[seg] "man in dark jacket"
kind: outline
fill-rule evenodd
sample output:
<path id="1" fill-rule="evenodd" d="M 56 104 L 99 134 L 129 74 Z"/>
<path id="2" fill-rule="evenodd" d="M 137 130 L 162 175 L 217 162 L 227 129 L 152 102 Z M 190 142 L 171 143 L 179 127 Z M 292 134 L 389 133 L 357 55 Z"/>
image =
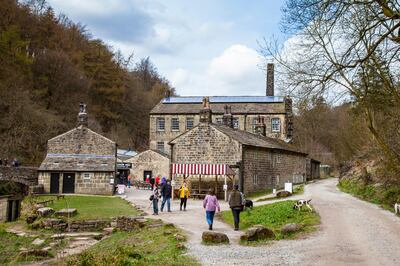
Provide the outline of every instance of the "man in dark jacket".
<path id="1" fill-rule="evenodd" d="M 231 192 L 228 199 L 229 205 L 232 211 L 233 216 L 234 220 L 235 229 L 233 230 L 237 231 L 239 230 L 240 214 L 240 213 L 243 209 L 243 203 L 244 199 L 243 195 L 238 189 L 238 185 L 235 185 L 233 190 Z"/>
<path id="2" fill-rule="evenodd" d="M 167 202 L 167 206 L 168 212 L 171 212 L 171 206 L 172 188 L 171 183 L 170 185 L 170 180 L 166 180 L 168 181 L 166 183 L 162 185 L 161 190 L 161 194 L 163 198 L 162 201 L 161 208 L 161 212 L 163 212 L 163 209 L 166 202 Z"/>

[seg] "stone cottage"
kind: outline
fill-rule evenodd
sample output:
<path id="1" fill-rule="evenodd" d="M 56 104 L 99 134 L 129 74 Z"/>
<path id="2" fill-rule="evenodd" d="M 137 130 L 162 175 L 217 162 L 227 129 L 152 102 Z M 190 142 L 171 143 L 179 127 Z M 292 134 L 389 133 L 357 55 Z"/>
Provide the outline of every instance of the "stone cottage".
<path id="1" fill-rule="evenodd" d="M 168 156 L 158 151 L 152 150 L 148 150 L 134 156 L 126 161 L 132 165 L 130 172 L 133 178 L 137 181 L 144 181 L 147 176 L 151 177 L 154 176 L 168 177 L 169 175 L 170 160 Z"/>
<path id="2" fill-rule="evenodd" d="M 67 132 L 48 140 L 46 157 L 39 167 L 39 176 L 38 181 L 43 187 L 45 193 L 68 193 L 91 194 L 112 195 L 114 190 L 114 184 L 116 171 L 117 149 L 115 142 L 91 130 L 87 126 L 88 118 L 86 110 L 86 105 L 81 104 L 78 116 L 78 126 Z"/>
<path id="3" fill-rule="evenodd" d="M 230 107 L 226 106 L 222 124 L 212 123 L 212 112 L 207 98 L 205 99 L 199 115 L 199 124 L 169 142 L 171 153 L 171 165 L 178 165 L 192 164 L 197 165 L 225 165 L 235 172 L 235 176 L 228 185 L 229 190 L 234 183 L 238 183 L 241 190 L 246 193 L 258 191 L 268 188 L 282 188 L 287 181 L 301 183 L 305 180 L 307 154 L 300 151 L 291 145 L 281 140 L 266 136 L 266 126 L 262 116 L 258 117 L 255 127 L 255 135 L 245 130 L 235 129 L 233 125 L 233 116 L 230 112 Z M 179 184 L 186 177 L 193 187 L 198 181 L 198 176 L 188 175 L 175 175 L 171 173 L 175 182 Z M 217 180 L 218 191 L 222 191 L 222 179 L 217 176 L 202 176 L 203 182 L 210 188 L 212 181 Z"/>

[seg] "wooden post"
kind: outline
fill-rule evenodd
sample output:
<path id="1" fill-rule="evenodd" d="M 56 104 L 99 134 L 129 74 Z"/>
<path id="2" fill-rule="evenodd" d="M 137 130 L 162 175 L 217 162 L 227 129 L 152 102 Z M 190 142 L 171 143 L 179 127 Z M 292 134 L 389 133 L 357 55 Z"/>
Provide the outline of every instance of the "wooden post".
<path id="1" fill-rule="evenodd" d="M 199 175 L 199 186 L 198 191 L 199 189 L 198 193 L 201 194 L 201 175 Z"/>
<path id="2" fill-rule="evenodd" d="M 218 195 L 218 175 L 215 175 L 215 195 Z"/>

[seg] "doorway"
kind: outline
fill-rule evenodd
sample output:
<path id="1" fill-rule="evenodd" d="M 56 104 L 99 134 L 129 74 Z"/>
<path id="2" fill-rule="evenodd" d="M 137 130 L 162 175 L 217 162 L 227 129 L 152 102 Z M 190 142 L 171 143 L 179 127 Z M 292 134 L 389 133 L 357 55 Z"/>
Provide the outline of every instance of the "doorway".
<path id="1" fill-rule="evenodd" d="M 147 176 L 150 178 L 152 177 L 152 171 L 144 171 L 143 180 L 144 181 L 145 181 Z"/>
<path id="2" fill-rule="evenodd" d="M 50 180 L 50 193 L 53 194 L 58 194 L 59 192 L 59 183 L 60 173 L 51 173 Z"/>
<path id="3" fill-rule="evenodd" d="M 75 173 L 64 173 L 63 176 L 63 193 L 75 193 Z"/>

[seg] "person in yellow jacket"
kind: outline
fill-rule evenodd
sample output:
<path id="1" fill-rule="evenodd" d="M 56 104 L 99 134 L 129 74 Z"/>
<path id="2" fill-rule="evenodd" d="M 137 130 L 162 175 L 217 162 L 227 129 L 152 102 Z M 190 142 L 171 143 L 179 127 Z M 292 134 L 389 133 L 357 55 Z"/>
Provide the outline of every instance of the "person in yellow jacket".
<path id="1" fill-rule="evenodd" d="M 184 181 L 182 185 L 179 190 L 180 204 L 180 211 L 182 211 L 182 206 L 184 207 L 184 211 L 186 211 L 186 208 L 187 200 L 190 196 L 190 192 L 185 181 Z"/>

